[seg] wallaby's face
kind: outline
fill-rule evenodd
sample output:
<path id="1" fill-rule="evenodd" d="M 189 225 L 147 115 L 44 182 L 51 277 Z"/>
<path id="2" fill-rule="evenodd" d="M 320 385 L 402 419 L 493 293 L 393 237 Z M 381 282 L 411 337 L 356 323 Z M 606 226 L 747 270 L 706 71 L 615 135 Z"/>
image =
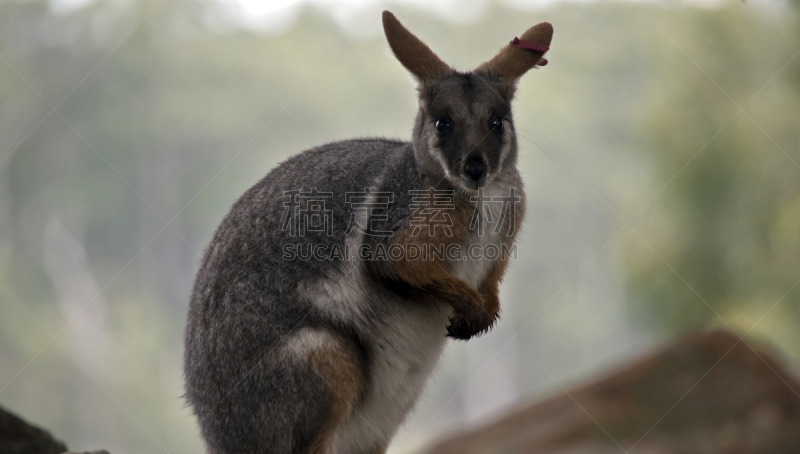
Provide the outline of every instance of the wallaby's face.
<path id="1" fill-rule="evenodd" d="M 537 64 L 543 64 L 541 57 L 549 46 L 553 30 L 549 23 L 542 23 L 528 29 L 519 40 L 506 46 L 493 58 L 472 72 L 463 73 L 455 71 L 439 59 L 428 47 L 412 34 L 389 12 L 383 13 L 383 24 L 387 39 L 393 52 L 400 62 L 412 73 L 419 83 L 419 111 L 414 130 L 413 142 L 421 170 L 436 177 L 446 178 L 456 187 L 473 190 L 486 186 L 505 170 L 515 165 L 517 152 L 516 137 L 511 116 L 511 103 L 518 78 Z"/>
<path id="2" fill-rule="evenodd" d="M 453 72 L 430 83 L 420 90 L 420 109 L 415 130 L 414 144 L 432 159 L 427 161 L 439 169 L 425 169 L 431 172 L 443 176 L 456 186 L 473 190 L 487 185 L 506 168 L 516 163 L 516 138 L 513 127 L 510 100 L 505 96 L 509 91 L 506 82 L 488 74 Z"/>

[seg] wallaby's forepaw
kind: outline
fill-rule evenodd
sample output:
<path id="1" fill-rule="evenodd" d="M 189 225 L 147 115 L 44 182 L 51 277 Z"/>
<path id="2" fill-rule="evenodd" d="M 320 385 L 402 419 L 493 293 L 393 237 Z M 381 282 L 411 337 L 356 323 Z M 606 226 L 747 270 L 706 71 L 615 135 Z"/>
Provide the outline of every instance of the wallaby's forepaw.
<path id="1" fill-rule="evenodd" d="M 447 337 L 449 337 L 460 340 L 469 340 L 473 334 L 467 322 L 463 317 L 458 316 L 449 318 L 450 323 L 447 327 Z"/>
<path id="2" fill-rule="evenodd" d="M 489 331 L 494 324 L 497 317 L 490 319 L 486 318 L 469 320 L 465 317 L 461 315 L 457 315 L 448 319 L 450 323 L 447 327 L 447 337 L 449 337 L 460 340 L 469 340 L 470 338 L 479 336 Z"/>

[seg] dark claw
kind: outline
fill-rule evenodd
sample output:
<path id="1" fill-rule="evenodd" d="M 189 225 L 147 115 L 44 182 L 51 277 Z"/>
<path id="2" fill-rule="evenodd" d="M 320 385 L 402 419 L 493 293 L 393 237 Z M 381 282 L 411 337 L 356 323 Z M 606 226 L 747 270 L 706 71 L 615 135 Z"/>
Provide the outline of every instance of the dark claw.
<path id="1" fill-rule="evenodd" d="M 457 315 L 458 316 L 449 318 L 450 323 L 447 327 L 447 337 L 451 337 L 460 340 L 468 340 L 474 337 L 478 337 L 488 332 L 493 327 L 497 320 L 497 317 L 486 326 L 481 329 L 475 330 L 471 328 L 465 317 Z"/>
<path id="2" fill-rule="evenodd" d="M 468 340 L 472 337 L 473 333 L 469 326 L 464 318 L 460 317 L 451 317 L 449 320 L 450 323 L 447 327 L 447 337 L 451 337 L 455 339 L 462 340 Z"/>

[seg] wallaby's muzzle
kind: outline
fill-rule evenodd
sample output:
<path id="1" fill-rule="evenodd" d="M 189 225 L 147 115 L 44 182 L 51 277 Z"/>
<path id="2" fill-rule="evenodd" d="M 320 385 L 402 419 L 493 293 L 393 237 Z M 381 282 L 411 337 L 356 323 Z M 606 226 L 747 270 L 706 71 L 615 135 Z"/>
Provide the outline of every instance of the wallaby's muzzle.
<path id="1" fill-rule="evenodd" d="M 484 159 L 479 155 L 475 155 L 468 157 L 464 169 L 464 174 L 470 179 L 476 183 L 477 187 L 482 186 L 481 182 L 484 182 L 487 174 L 487 167 Z"/>

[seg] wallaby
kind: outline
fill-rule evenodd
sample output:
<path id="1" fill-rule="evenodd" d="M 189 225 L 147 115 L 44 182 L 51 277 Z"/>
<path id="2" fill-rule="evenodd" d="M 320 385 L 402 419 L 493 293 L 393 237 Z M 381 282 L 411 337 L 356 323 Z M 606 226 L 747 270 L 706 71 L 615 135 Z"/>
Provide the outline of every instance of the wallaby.
<path id="1" fill-rule="evenodd" d="M 458 72 L 445 64 L 388 11 L 383 12 L 383 28 L 394 55 L 418 82 L 419 107 L 410 142 L 381 139 L 356 139 L 322 145 L 288 159 L 247 191 L 234 205 L 217 230 L 204 255 L 192 292 L 185 341 L 186 395 L 196 414 L 210 454 L 246 454 L 250 453 L 381 454 L 416 401 L 441 352 L 447 336 L 465 340 L 489 330 L 499 315 L 498 286 L 513 252 L 513 241 L 523 219 L 525 205 L 522 180 L 516 168 L 517 143 L 510 105 L 519 77 L 538 64 L 542 65 L 554 30 L 549 23 L 537 24 L 472 72 Z"/>

